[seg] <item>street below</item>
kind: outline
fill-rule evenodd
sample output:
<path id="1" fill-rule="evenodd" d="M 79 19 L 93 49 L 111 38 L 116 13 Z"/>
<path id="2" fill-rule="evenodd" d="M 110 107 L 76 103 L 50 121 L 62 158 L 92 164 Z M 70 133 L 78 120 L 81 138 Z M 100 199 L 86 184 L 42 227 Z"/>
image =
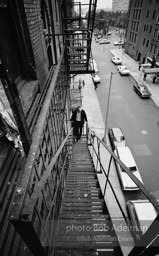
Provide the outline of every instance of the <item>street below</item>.
<path id="1" fill-rule="evenodd" d="M 108 118 L 107 127 L 120 127 L 122 130 L 126 138 L 127 144 L 131 150 L 140 172 L 145 186 L 159 199 L 159 109 L 151 99 L 141 99 L 133 89 L 133 80 L 131 76 L 121 76 L 118 72 L 112 76 Z M 114 46 L 114 41 L 118 41 L 119 37 L 114 31 L 110 38 L 111 42 L 110 44 L 100 45 L 93 40 L 92 45 L 93 57 L 96 61 L 99 71 L 99 75 L 101 78 L 101 82 L 96 90 L 96 91 L 104 121 L 105 121 L 109 87 L 110 85 L 110 74 L 117 71 L 117 66 L 110 61 L 112 56 L 109 50 L 120 46 Z M 140 199 L 142 194 L 134 192 L 129 192 L 131 199 L 136 199 L 136 193 Z M 124 53 L 123 55 L 123 61 L 124 59 Z"/>

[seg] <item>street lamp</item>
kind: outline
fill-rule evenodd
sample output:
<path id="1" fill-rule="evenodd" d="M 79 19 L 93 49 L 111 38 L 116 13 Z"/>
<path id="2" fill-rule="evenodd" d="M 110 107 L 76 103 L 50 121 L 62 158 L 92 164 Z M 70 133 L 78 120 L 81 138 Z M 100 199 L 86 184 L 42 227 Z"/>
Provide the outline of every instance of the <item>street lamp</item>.
<path id="1" fill-rule="evenodd" d="M 107 105 L 106 112 L 105 127 L 104 136 L 102 140 L 104 141 L 102 142 L 106 142 L 106 136 L 107 128 L 108 116 L 109 108 L 110 94 L 111 90 L 112 78 L 113 75 L 119 73 L 119 71 L 115 71 L 117 72 L 111 72 L 110 78 L 109 89 L 108 96 Z"/>

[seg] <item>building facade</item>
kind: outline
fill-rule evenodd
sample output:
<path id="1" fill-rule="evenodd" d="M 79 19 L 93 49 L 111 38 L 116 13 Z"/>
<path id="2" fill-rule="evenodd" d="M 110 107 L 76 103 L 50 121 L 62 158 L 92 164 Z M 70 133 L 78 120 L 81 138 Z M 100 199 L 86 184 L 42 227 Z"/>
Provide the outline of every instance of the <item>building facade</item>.
<path id="1" fill-rule="evenodd" d="M 112 11 L 115 12 L 127 12 L 128 11 L 129 1 L 130 0 L 113 0 L 112 5 Z"/>
<path id="2" fill-rule="evenodd" d="M 49 243 L 53 233 L 53 220 L 58 218 L 61 198 L 65 180 L 63 166 L 69 163 L 72 130 L 70 121 L 71 109 L 70 85 L 73 77 L 79 74 L 89 73 L 89 61 L 91 49 L 91 43 L 96 5 L 96 0 L 86 6 L 89 15 L 85 20 L 81 18 L 81 3 L 70 0 L 0 0 L 0 120 L 0 166 L 0 185 L 1 189 L 0 204 L 0 238 L 0 254 L 5 256 L 12 255 L 51 255 L 52 246 L 42 246 L 41 241 Z M 4 106 L 8 103 L 10 114 L 14 120 L 24 149 L 23 156 L 18 149 L 14 147 L 13 141 L 14 125 L 5 127 L 3 134 L 1 129 L 5 122 L 1 101 L 6 100 Z M 43 221 L 52 225 L 52 230 L 47 226 L 47 233 L 43 225 Z M 31 203 L 33 196 L 37 204 Z M 38 186 L 41 190 L 37 193 Z M 5 137 L 9 133 L 11 137 Z M 29 210 L 29 214 L 23 212 Z"/>
<path id="3" fill-rule="evenodd" d="M 133 1 L 131 0 L 129 6 L 128 17 L 128 21 L 126 33 L 126 37 L 125 50 L 130 56 L 141 63 L 145 63 L 147 60 L 152 61 L 154 55 L 157 61 L 156 65 L 157 63 L 158 65 L 159 49 L 159 1 L 157 0 L 139 0 Z"/>

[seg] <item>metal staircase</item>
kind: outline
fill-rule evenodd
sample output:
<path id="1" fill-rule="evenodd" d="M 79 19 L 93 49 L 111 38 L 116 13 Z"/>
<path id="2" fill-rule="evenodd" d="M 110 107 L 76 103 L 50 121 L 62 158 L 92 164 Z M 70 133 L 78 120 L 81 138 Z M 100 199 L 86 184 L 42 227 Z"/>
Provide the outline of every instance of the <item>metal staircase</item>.
<path id="1" fill-rule="evenodd" d="M 108 211 L 97 179 L 97 175 L 94 166 L 87 144 L 83 142 L 79 142 L 74 144 L 72 152 L 72 157 L 69 168 L 63 196 L 61 209 L 58 222 L 54 245 L 55 250 L 54 255 L 58 256 L 63 255 L 67 255 L 71 256 L 76 255 L 80 256 L 93 255 L 122 255 L 122 254 L 119 248 L 115 233 L 112 230 L 112 225 Z"/>
<path id="2" fill-rule="evenodd" d="M 71 74 L 77 74 L 94 73 L 89 64 L 89 61 L 91 57 L 91 45 L 94 22 L 97 0 L 88 0 L 88 4 L 82 4 L 79 2 L 75 2 L 67 3 L 67 7 L 66 17 L 64 18 L 65 22 L 66 43 L 67 53 L 67 58 L 69 70 L 70 75 Z M 69 5 L 70 8 L 68 8 Z"/>

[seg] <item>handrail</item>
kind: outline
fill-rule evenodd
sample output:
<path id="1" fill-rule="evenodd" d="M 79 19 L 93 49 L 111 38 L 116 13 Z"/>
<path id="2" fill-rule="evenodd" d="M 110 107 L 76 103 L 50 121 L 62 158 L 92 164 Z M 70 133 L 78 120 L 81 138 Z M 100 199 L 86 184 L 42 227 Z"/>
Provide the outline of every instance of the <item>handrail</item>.
<path id="1" fill-rule="evenodd" d="M 156 209 L 158 212 L 159 210 L 159 203 L 152 193 L 147 189 L 143 183 L 139 180 L 138 179 L 127 167 L 113 152 L 96 134 L 96 133 L 89 128 L 88 129 L 88 136 L 91 135 L 91 137 L 96 137 L 97 139 L 104 147 L 109 153 L 113 159 L 115 159 L 122 168 L 129 176 L 140 189 L 142 192 L 153 205 Z M 100 164 L 101 166 L 104 171 L 104 173 L 107 179 L 108 179 L 108 176 L 103 168 L 103 167 L 100 162 Z M 100 160 L 99 157 L 98 159 Z M 89 137 L 88 138 L 89 140 Z M 109 183 L 109 180 L 108 181 Z"/>
<path id="2" fill-rule="evenodd" d="M 46 99 L 43 106 L 41 113 L 36 125 L 33 135 L 33 139 L 32 143 L 27 160 L 22 177 L 21 181 L 20 182 L 18 190 L 17 188 L 17 193 L 15 197 L 15 206 L 13 208 L 12 213 L 12 217 L 14 214 L 15 218 L 17 218 L 21 211 L 22 206 L 28 195 L 28 187 L 30 182 L 30 178 L 32 175 L 33 164 L 36 162 L 37 155 L 40 148 L 39 146 L 42 140 L 43 134 L 43 130 L 45 126 L 46 120 L 47 115 L 52 115 L 49 112 L 53 111 L 52 100 L 55 89 L 56 83 L 62 62 L 64 54 L 65 49 L 64 48 L 57 66 L 54 72 L 54 75 L 52 79 L 51 84 L 47 93 Z M 17 196 L 18 200 L 16 200 Z M 53 123 L 52 126 L 54 125 Z"/>
<path id="3" fill-rule="evenodd" d="M 40 115 L 37 121 L 33 136 L 33 141 L 30 150 L 20 181 L 17 186 L 16 192 L 11 210 L 10 209 L 9 219 L 25 243 L 33 254 L 37 255 L 47 255 L 43 252 L 48 249 L 49 244 L 52 247 L 52 232 L 55 232 L 54 221 L 58 218 L 60 207 L 60 203 L 62 199 L 62 193 L 64 188 L 67 172 L 67 168 L 70 158 L 70 152 L 72 148 L 72 141 L 70 137 L 72 130 L 68 122 L 66 114 L 64 110 L 66 107 L 66 98 L 69 97 L 69 90 L 65 90 L 68 86 L 68 74 L 66 71 L 66 66 L 63 65 L 65 50 L 64 48 L 54 72 L 54 75 L 50 83 Z M 44 243 L 47 247 L 47 248 L 44 248 Z M 52 225 L 48 225 L 49 222 Z"/>
<path id="4" fill-rule="evenodd" d="M 43 174 L 35 183 L 32 193 L 28 199 L 25 199 L 24 205 L 21 205 L 21 211 L 16 215 L 11 213 L 10 220 L 33 254 L 37 255 L 36 251 L 39 255 L 46 256 L 43 246 L 47 246 L 51 250 L 53 243 L 52 233 L 55 233 L 56 226 L 54 222 L 58 217 L 59 214 L 60 204 L 68 170 L 67 166 L 69 162 L 70 152 L 72 149 L 72 141 L 70 138 L 73 129 L 70 129 L 67 135 L 63 141 L 55 154 L 51 160 Z M 54 175 L 56 175 L 56 184 L 53 184 L 54 179 Z M 51 226 L 48 227 L 48 224 L 51 220 Z"/>
<path id="5" fill-rule="evenodd" d="M 113 192 L 113 194 L 118 205 L 121 211 L 123 218 L 122 218 L 119 213 L 119 220 L 124 221 L 125 219 L 125 224 L 123 225 L 127 225 L 127 229 L 129 232 L 130 237 L 131 235 L 131 239 L 133 239 L 132 235 L 134 236 L 135 234 L 131 234 L 131 226 L 133 225 L 129 219 L 129 217 L 125 215 L 124 211 L 122 207 L 123 207 L 118 198 L 117 192 L 115 190 L 109 179 L 110 167 L 112 159 L 114 159 L 122 168 L 129 176 L 134 182 L 145 196 L 158 212 L 159 212 L 159 203 L 157 200 L 147 189 L 130 171 L 116 156 L 112 151 L 95 133 L 95 132 L 88 128 L 88 138 L 90 149 L 90 153 L 91 151 L 91 147 L 95 153 L 96 152 L 97 161 L 98 161 L 100 165 L 100 169 L 105 176 L 106 178 L 104 193 L 104 198 L 107 198 L 106 195 L 109 195 L 109 191 Z M 136 234 L 134 238 L 135 240 L 130 240 L 130 244 L 126 247 L 128 248 L 126 250 L 123 244 L 119 241 L 122 251 L 124 256 L 149 255 L 152 255 L 151 251 L 153 252 L 156 245 L 156 243 L 158 247 L 158 234 L 159 226 L 158 222 L 159 218 L 159 213 L 148 228 L 147 226 L 148 231 L 141 235 L 139 240 L 137 240 L 136 241 L 138 235 Z M 110 155 L 110 157 L 107 174 L 102 164 L 101 159 L 103 162 L 103 158 L 100 158 L 100 145 L 104 146 L 102 147 L 103 151 L 105 148 Z M 114 223 L 118 217 L 115 217 L 111 219 Z M 107 183 L 109 183 L 110 189 L 106 190 Z M 111 206 L 110 205 L 110 209 L 108 205 L 108 211 L 110 211 L 114 214 L 111 210 Z M 97 141 L 97 145 L 94 146 L 95 138 Z M 116 236 L 120 235 L 118 231 L 116 231 Z M 93 159 L 93 160 L 95 164 L 95 159 Z M 92 156 L 93 158 L 93 153 L 92 152 Z"/>

